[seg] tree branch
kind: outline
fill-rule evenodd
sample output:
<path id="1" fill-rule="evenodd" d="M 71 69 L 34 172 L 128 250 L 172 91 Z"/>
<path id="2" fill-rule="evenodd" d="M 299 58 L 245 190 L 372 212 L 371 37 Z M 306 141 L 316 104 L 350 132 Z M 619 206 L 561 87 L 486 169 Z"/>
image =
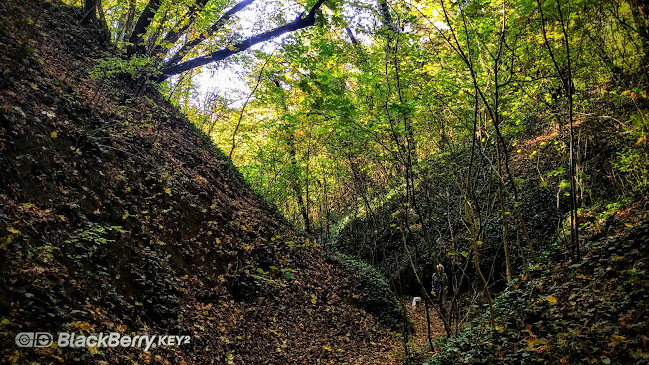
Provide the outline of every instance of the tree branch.
<path id="1" fill-rule="evenodd" d="M 188 9 L 185 15 L 181 18 L 182 20 L 166 34 L 161 44 L 157 45 L 154 52 L 156 55 L 165 52 L 165 44 L 173 44 L 177 42 L 181 35 L 185 33 L 190 27 L 194 22 L 196 18 L 201 11 L 209 0 L 196 0 L 194 4 Z M 180 26 L 183 22 L 185 23 L 182 27 Z"/>
<path id="2" fill-rule="evenodd" d="M 327 0 L 318 0 L 310 10 L 308 14 L 304 17 L 301 15 L 291 22 L 264 33 L 253 36 L 242 41 L 207 55 L 196 58 L 173 66 L 165 67 L 161 70 L 162 73 L 158 80 L 159 82 L 163 81 L 169 77 L 191 69 L 205 65 L 213 62 L 217 62 L 225 59 L 230 56 L 246 50 L 255 45 L 266 41 L 286 33 L 298 30 L 315 24 L 315 13 L 322 5 Z"/>
<path id="3" fill-rule="evenodd" d="M 193 49 L 202 42 L 221 28 L 225 23 L 228 20 L 235 14 L 254 2 L 254 0 L 242 0 L 220 17 L 210 28 L 207 32 L 207 34 L 202 33 L 196 38 L 183 45 L 179 51 L 163 64 L 162 68 L 165 69 L 173 66 L 177 64 Z"/>

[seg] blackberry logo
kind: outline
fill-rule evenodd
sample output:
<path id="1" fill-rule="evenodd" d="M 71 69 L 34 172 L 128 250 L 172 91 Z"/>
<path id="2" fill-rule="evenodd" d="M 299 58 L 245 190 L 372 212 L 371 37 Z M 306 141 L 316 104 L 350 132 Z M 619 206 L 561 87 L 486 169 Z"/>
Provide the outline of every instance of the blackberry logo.
<path id="1" fill-rule="evenodd" d="M 53 342 L 53 338 L 51 334 L 46 332 L 23 332 L 17 334 L 15 338 L 15 342 L 17 346 L 22 347 L 49 347 Z"/>

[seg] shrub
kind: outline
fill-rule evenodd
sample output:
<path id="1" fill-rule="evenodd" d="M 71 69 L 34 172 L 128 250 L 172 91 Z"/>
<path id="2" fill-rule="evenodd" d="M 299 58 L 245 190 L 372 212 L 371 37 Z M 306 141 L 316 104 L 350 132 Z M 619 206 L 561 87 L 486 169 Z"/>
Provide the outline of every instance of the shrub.
<path id="1" fill-rule="evenodd" d="M 402 328 L 404 318 L 402 310 L 393 292 L 383 276 L 372 266 L 362 261 L 354 259 L 344 254 L 337 252 L 329 253 L 329 258 L 351 274 L 350 276 L 357 292 L 359 296 L 356 302 L 359 306 L 376 317 L 381 323 L 394 329 L 398 329 Z"/>

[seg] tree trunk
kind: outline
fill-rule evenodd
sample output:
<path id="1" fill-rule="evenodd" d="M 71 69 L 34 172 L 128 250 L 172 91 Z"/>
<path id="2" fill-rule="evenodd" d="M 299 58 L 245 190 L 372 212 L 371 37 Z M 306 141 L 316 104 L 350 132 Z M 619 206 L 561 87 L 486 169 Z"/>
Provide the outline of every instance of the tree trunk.
<path id="1" fill-rule="evenodd" d="M 145 53 L 145 46 L 143 43 L 143 36 L 146 32 L 161 4 L 161 0 L 150 0 L 136 23 L 133 31 L 129 39 L 130 44 L 127 48 L 127 54 L 130 58 L 135 55 L 140 55 Z"/>
<path id="2" fill-rule="evenodd" d="M 309 215 L 302 194 L 300 183 L 297 160 L 297 153 L 295 145 L 295 137 L 291 130 L 291 123 L 285 120 L 284 125 L 286 136 L 287 148 L 289 156 L 289 163 L 291 167 L 291 180 L 290 184 L 295 196 L 299 211 L 302 216 L 306 233 L 310 234 L 312 233 Z M 273 80 L 275 85 L 281 93 L 282 104 L 284 115 L 288 115 L 288 108 L 286 103 L 284 91 L 281 87 L 279 81 Z"/>
<path id="3" fill-rule="evenodd" d="M 162 58 L 166 55 L 167 50 L 166 46 L 170 44 L 172 45 L 177 42 L 181 35 L 185 34 L 193 24 L 198 15 L 209 0 L 196 0 L 196 2 L 190 7 L 186 13 L 176 25 L 168 31 L 161 43 L 155 47 L 152 53 Z M 184 25 L 180 25 L 184 23 Z"/>
<path id="4" fill-rule="evenodd" d="M 87 23 L 96 23 L 97 21 L 97 12 L 96 12 L 98 0 L 84 0 L 84 10 L 85 14 L 83 19 L 82 22 Z"/>
<path id="5" fill-rule="evenodd" d="M 137 0 L 129 0 L 129 6 L 127 19 L 126 21 L 119 40 L 123 40 L 127 38 L 129 34 L 131 34 L 132 31 L 135 18 L 135 15 L 137 7 Z"/>

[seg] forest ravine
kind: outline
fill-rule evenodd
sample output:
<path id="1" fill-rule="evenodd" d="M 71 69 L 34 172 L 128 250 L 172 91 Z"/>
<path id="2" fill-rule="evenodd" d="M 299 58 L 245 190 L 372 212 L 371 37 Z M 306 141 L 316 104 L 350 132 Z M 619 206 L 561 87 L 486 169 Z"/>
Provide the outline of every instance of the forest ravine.
<path id="1" fill-rule="evenodd" d="M 8 0 L 0 4 L 0 335 L 2 363 L 321 364 L 395 364 L 518 363 L 603 364 L 649 363 L 647 245 L 649 238 L 649 6 L 638 0 L 454 1 L 359 0 L 355 1 L 74 0 L 56 1 Z"/>

